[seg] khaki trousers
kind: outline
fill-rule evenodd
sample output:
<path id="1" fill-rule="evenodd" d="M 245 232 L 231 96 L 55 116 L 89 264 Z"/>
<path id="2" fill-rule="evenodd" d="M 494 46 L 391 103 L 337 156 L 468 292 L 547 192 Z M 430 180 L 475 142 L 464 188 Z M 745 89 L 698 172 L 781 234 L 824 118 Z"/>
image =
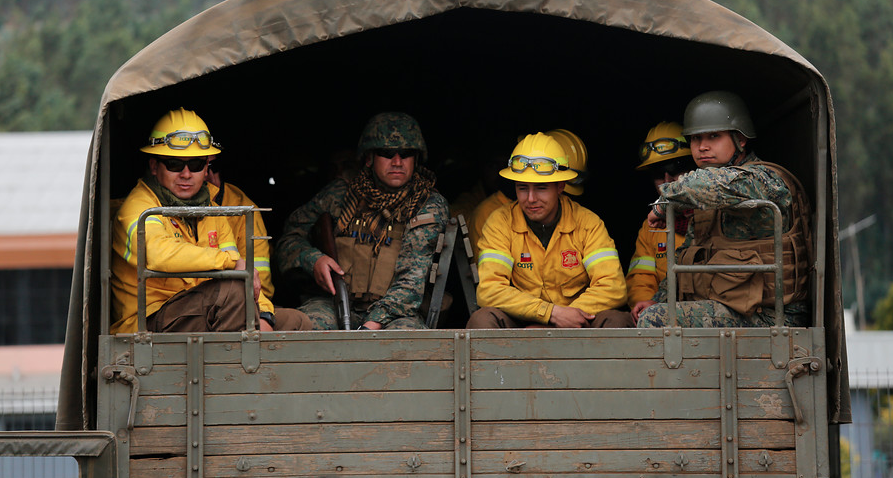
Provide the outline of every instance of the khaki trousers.
<path id="1" fill-rule="evenodd" d="M 514 318 L 494 307 L 485 307 L 473 312 L 465 328 L 472 329 L 519 328 L 532 328 L 537 327 L 550 328 L 554 326 Z M 631 328 L 636 326 L 630 313 L 617 310 L 610 309 L 595 314 L 595 318 L 588 323 L 588 328 Z"/>

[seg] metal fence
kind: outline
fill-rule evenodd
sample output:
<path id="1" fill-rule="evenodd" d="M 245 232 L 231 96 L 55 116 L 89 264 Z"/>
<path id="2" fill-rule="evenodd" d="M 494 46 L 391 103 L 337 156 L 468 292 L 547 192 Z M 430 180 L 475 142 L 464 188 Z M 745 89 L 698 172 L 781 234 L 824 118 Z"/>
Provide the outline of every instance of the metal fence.
<path id="1" fill-rule="evenodd" d="M 850 370 L 850 377 L 853 423 L 840 426 L 841 453 L 841 476 L 853 478 L 893 478 L 893 370 Z"/>
<path id="2" fill-rule="evenodd" d="M 0 431 L 37 430 L 54 430 L 55 414 L 59 391 L 55 388 L 22 389 L 18 388 L 8 389 L 0 389 Z M 73 457 L 26 457 L 0 456 L 0 478 L 78 478 L 78 465 Z"/>

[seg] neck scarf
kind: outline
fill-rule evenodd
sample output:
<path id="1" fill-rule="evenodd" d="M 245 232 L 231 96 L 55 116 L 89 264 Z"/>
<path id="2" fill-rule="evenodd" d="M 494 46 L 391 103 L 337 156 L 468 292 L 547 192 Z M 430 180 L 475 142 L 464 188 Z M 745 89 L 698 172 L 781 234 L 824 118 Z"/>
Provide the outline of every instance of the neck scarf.
<path id="1" fill-rule="evenodd" d="M 371 231 L 374 243 L 373 253 L 377 254 L 387 235 L 388 225 L 406 223 L 417 214 L 433 190 L 436 178 L 431 171 L 421 166 L 416 166 L 412 178 L 400 189 L 389 191 L 376 184 L 371 168 L 365 168 L 349 183 L 342 210 L 336 229 L 339 233 L 346 234 L 350 225 L 357 220 L 367 225 L 367 230 Z"/>
<path id="2" fill-rule="evenodd" d="M 183 207 L 210 206 L 211 200 L 210 193 L 206 183 L 203 183 L 200 189 L 196 195 L 188 199 L 181 199 L 176 196 L 169 190 L 160 184 L 154 175 L 147 173 L 143 178 L 144 182 L 159 200 L 162 206 L 167 207 Z M 197 218 L 178 218 L 184 223 L 188 225 L 194 238 L 197 234 Z"/>

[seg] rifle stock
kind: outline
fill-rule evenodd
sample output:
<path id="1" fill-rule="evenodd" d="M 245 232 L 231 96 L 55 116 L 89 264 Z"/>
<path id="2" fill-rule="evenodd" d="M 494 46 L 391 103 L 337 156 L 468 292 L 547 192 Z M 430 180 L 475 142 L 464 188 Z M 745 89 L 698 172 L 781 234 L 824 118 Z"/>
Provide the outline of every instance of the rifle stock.
<path id="1" fill-rule="evenodd" d="M 349 291 L 347 285 L 342 276 L 333 271 L 331 271 L 331 278 L 335 288 L 334 305 L 338 320 L 344 330 L 351 330 L 351 315 Z M 330 213 L 324 212 L 319 218 L 314 228 L 316 233 L 318 245 L 321 251 L 338 262 L 337 251 L 335 241 L 333 219 Z"/>

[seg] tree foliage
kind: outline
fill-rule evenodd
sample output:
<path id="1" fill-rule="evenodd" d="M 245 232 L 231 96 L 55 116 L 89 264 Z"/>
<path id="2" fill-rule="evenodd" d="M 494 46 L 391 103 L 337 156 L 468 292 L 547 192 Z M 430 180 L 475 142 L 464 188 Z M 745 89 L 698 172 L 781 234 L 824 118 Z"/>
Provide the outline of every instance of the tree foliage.
<path id="1" fill-rule="evenodd" d="M 135 2 L 115 0 L 76 0 L 61 1 L 40 0 L 0 3 L 0 12 L 5 20 L 0 27 L 0 131 L 61 130 L 90 129 L 93 124 L 103 88 L 116 69 L 143 47 L 165 32 L 214 2 L 190 0 L 163 0 L 151 2 Z"/>

